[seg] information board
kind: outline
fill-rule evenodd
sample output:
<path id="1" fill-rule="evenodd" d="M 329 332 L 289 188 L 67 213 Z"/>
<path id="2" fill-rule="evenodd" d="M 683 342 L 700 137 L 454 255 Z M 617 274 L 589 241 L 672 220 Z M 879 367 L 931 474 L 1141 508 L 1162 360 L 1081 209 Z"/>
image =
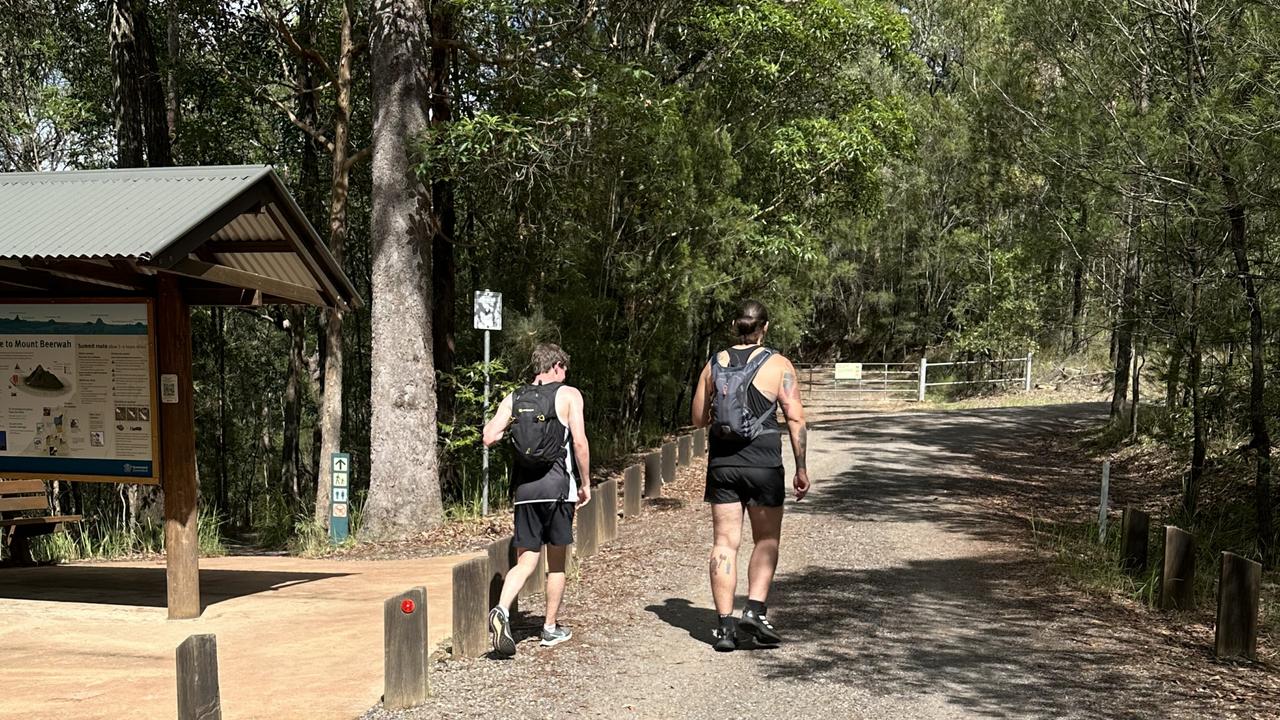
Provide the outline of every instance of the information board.
<path id="1" fill-rule="evenodd" d="M 4 389 L 0 399 L 0 476 L 121 480 L 145 483 L 158 481 L 156 396 L 151 304 L 144 300 L 101 300 L 86 302 L 0 303 L 0 366 L 4 371 Z"/>

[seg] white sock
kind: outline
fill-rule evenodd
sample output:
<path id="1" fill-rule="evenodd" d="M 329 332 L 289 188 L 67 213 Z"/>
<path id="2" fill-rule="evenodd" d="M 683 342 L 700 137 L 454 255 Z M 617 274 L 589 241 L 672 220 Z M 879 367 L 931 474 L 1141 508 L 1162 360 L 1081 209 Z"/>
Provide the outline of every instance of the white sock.
<path id="1" fill-rule="evenodd" d="M 554 632 L 558 626 L 555 624 L 544 624 L 543 629 L 547 632 Z"/>
<path id="2" fill-rule="evenodd" d="M 495 609 L 499 611 L 504 618 L 508 618 L 509 614 L 507 609 L 500 606 L 495 606 Z"/>

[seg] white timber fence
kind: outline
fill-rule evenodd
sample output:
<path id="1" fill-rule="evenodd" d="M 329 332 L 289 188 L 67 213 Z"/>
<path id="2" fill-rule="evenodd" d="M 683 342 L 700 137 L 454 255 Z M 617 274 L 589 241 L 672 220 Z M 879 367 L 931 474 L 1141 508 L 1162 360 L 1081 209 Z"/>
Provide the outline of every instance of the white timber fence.
<path id="1" fill-rule="evenodd" d="M 834 363 L 797 365 L 801 385 L 806 397 L 816 405 L 833 404 L 866 396 L 887 399 L 924 401 L 929 388 L 968 385 L 999 385 L 1020 384 L 1024 391 L 1030 391 L 1033 355 L 1017 358 L 935 362 L 922 357 L 918 362 L 890 363 Z"/>

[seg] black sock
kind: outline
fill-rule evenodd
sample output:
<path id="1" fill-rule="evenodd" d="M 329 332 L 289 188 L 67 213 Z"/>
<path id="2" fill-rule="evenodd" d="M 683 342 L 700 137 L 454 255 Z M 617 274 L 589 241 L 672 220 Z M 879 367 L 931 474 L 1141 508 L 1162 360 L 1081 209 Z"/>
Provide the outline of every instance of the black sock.
<path id="1" fill-rule="evenodd" d="M 736 620 L 733 615 L 719 615 L 719 623 L 722 628 L 732 628 L 735 624 Z"/>
<path id="2" fill-rule="evenodd" d="M 766 613 L 766 607 L 764 602 L 756 600 L 749 599 L 746 603 L 745 609 L 752 612 L 758 616 L 764 616 Z"/>

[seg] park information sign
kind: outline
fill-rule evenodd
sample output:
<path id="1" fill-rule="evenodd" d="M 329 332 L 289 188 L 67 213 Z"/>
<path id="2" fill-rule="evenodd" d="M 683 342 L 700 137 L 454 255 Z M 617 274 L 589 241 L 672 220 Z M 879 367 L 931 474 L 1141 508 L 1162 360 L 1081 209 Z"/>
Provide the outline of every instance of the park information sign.
<path id="1" fill-rule="evenodd" d="M 146 301 L 103 300 L 90 302 L 0 303 L 0 364 L 5 384 L 0 399 L 0 476 L 150 482 L 158 480 L 156 399 L 150 304 Z"/>

